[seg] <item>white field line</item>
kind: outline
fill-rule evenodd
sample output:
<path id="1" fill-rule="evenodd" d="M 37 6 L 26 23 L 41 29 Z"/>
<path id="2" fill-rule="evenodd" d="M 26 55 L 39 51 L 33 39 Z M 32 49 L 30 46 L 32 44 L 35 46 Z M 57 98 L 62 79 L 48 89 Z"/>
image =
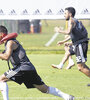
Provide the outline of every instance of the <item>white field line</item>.
<path id="1" fill-rule="evenodd" d="M 58 98 L 54 97 L 9 97 L 10 100 L 49 100 L 47 99 L 52 100 L 58 100 Z M 3 100 L 2 96 L 1 98 L 0 96 L 0 100 Z"/>
<path id="2" fill-rule="evenodd" d="M 9 97 L 9 100 L 59 100 L 59 98 L 57 97 Z M 75 100 L 90 100 L 90 97 L 75 97 Z M 0 100 L 3 100 L 2 96 L 1 98 L 0 96 Z"/>

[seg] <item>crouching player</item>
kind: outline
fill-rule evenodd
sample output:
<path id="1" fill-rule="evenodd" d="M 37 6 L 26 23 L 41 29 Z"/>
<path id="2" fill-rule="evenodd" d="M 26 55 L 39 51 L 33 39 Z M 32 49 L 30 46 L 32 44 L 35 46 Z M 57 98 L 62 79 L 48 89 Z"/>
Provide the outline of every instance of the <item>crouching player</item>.
<path id="1" fill-rule="evenodd" d="M 10 60 L 10 61 L 13 66 L 13 68 L 8 70 L 9 71 L 7 71 L 1 76 L 0 77 L 0 89 L 2 92 L 4 100 L 9 100 L 8 95 L 8 87 L 6 83 L 9 80 L 15 81 L 16 83 L 20 84 L 24 83 L 25 85 L 28 89 L 31 88 L 36 88 L 42 92 L 43 93 L 51 94 L 62 98 L 65 100 L 74 100 L 74 96 L 70 95 L 67 94 L 61 91 L 56 88 L 48 86 L 45 84 L 37 73 L 37 72 L 34 66 L 30 61 L 27 56 L 24 49 L 18 41 L 14 38 L 7 40 L 4 42 L 5 46 L 5 50 L 3 54 L 2 52 L 0 55 L 0 59 L 8 61 Z M 3 37 L 3 34 L 6 34 L 7 36 L 7 32 L 8 32 L 6 28 L 7 27 L 1 26 L 0 27 L 0 37 L 1 35 L 0 41 Z"/>

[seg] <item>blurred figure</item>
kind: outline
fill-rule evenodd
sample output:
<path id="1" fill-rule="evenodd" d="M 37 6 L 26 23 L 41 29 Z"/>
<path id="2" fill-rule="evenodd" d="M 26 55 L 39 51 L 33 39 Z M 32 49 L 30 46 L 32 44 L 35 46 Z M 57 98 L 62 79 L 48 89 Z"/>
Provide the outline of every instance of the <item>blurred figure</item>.
<path id="1" fill-rule="evenodd" d="M 41 33 L 41 20 L 32 20 L 30 21 L 31 23 L 31 28 L 30 26 L 31 33 Z"/>
<path id="2" fill-rule="evenodd" d="M 70 42 L 66 42 L 67 41 L 70 40 L 70 36 L 67 36 L 67 38 L 64 40 L 63 41 L 60 41 L 56 44 L 61 45 L 64 44 L 65 54 L 61 62 L 60 62 L 60 64 L 56 65 L 55 64 L 52 64 L 52 66 L 54 68 L 62 69 L 66 61 L 69 59 L 69 63 L 68 63 L 68 66 L 66 67 L 66 69 L 71 69 L 71 67 L 73 67 L 75 64 L 72 58 L 72 56 L 70 56 L 75 54 L 73 50 L 73 47 L 72 44 Z M 66 43 L 65 42 L 66 42 Z"/>
<path id="3" fill-rule="evenodd" d="M 30 24 L 29 20 L 18 20 L 18 33 L 30 33 Z"/>

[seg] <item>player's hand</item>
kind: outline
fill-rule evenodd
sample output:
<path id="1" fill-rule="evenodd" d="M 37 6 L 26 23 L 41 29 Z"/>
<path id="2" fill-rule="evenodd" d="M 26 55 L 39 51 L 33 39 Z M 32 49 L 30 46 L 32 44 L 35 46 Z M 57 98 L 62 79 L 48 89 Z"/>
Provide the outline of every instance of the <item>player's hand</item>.
<path id="1" fill-rule="evenodd" d="M 63 44 L 66 46 L 69 46 L 73 44 L 71 42 L 67 42 Z"/>
<path id="2" fill-rule="evenodd" d="M 61 45 L 65 42 L 62 41 L 59 41 L 58 40 L 57 45 Z"/>
<path id="3" fill-rule="evenodd" d="M 55 27 L 54 30 L 56 33 L 59 33 L 59 27 Z"/>
<path id="4" fill-rule="evenodd" d="M 56 33 L 59 33 L 65 28 L 61 27 L 55 27 L 54 30 Z"/>

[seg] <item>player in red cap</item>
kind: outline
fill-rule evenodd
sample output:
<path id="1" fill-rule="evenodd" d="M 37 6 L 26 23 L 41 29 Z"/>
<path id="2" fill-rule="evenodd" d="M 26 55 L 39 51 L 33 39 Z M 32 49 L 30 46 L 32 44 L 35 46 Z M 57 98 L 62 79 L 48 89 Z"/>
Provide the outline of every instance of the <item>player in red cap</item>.
<path id="1" fill-rule="evenodd" d="M 34 66 L 30 61 L 27 56 L 24 49 L 18 41 L 14 38 L 10 39 L 9 39 L 4 42 L 5 44 L 5 49 L 4 53 L 1 53 L 0 55 L 0 59 L 2 59 L 7 61 L 11 60 L 10 61 L 13 66 L 13 67 L 14 68 L 10 69 L 3 74 L 0 78 L 0 89 L 2 92 L 4 99 L 5 100 L 9 100 L 8 97 L 8 87 L 6 83 L 4 82 L 8 82 L 6 81 L 11 80 L 19 84 L 20 84 L 24 83 L 25 85 L 28 89 L 31 88 L 36 88 L 42 92 L 43 93 L 51 94 L 62 98 L 65 100 L 74 100 L 74 97 L 71 95 L 69 95 L 61 91 L 56 88 L 48 86 L 44 83 L 38 74 Z M 7 30 L 6 27 L 2 26 L 0 26 L 0 34 L 2 38 L 2 34 L 7 34 Z"/>

